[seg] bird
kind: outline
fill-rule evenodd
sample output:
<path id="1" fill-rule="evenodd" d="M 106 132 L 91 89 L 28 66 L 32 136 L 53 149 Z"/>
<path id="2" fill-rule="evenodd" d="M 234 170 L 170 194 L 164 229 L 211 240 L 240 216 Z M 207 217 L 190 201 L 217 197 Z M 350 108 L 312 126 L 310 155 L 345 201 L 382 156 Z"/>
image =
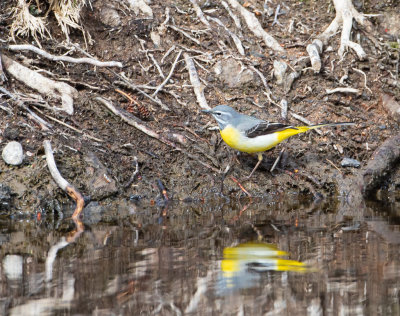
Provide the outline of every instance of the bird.
<path id="1" fill-rule="evenodd" d="M 271 149 L 287 138 L 314 129 L 331 126 L 354 125 L 354 122 L 326 123 L 307 126 L 294 126 L 266 121 L 253 116 L 242 114 L 238 112 L 228 105 L 219 105 L 211 109 L 202 110 L 202 112 L 209 114 L 217 121 L 220 133 L 222 138 L 227 145 L 239 151 L 247 153 L 256 153 L 259 160 L 247 178 L 251 177 L 259 166 L 263 159 L 263 152 Z"/>

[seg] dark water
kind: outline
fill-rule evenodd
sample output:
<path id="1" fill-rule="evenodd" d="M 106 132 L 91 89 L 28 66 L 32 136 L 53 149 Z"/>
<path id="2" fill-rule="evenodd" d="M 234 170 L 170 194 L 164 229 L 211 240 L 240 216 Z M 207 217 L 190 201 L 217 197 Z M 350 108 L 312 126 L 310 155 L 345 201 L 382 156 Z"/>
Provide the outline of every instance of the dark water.
<path id="1" fill-rule="evenodd" d="M 85 213 L 84 226 L 67 219 L 59 220 L 49 215 L 33 219 L 4 218 L 0 220 L 1 267 L 0 274 L 0 314 L 5 315 L 216 315 L 400 315 L 400 218 L 398 210 L 393 206 L 372 205 L 362 210 L 357 218 L 345 218 L 333 207 L 301 203 L 285 197 L 285 202 L 255 201 L 247 206 L 245 201 L 209 201 L 205 203 L 171 204 L 168 208 L 124 202 L 108 207 L 92 205 L 90 218 Z"/>

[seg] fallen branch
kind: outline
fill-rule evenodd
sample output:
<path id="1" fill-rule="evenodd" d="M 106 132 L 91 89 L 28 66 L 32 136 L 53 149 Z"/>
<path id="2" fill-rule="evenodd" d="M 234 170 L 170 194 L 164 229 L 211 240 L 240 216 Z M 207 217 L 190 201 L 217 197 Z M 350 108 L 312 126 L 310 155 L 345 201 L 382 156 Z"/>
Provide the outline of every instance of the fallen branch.
<path id="1" fill-rule="evenodd" d="M 56 97 L 54 98 L 60 97 L 62 101 L 62 106 L 61 110 L 65 111 L 67 114 L 72 115 L 74 110 L 73 109 L 73 99 L 78 96 L 78 91 L 71 86 L 63 82 L 54 81 L 18 63 L 4 55 L 1 56 L 4 67 L 8 73 L 31 88 L 36 90 L 40 93 L 46 96 Z"/>
<path id="2" fill-rule="evenodd" d="M 45 151 L 46 159 L 49 170 L 54 180 L 59 187 L 63 190 L 72 198 L 76 201 L 76 207 L 74 212 L 72 216 L 73 219 L 78 219 L 83 209 L 84 205 L 84 200 L 81 194 L 66 180 L 62 176 L 58 170 L 55 161 L 50 141 L 46 139 L 43 143 Z"/>
<path id="3" fill-rule="evenodd" d="M 8 45 L 8 49 L 12 51 L 30 51 L 34 52 L 39 55 L 53 61 L 58 61 L 74 63 L 79 63 L 77 64 L 85 63 L 93 65 L 99 67 L 117 67 L 122 68 L 123 66 L 121 62 L 112 61 L 108 61 L 104 62 L 91 58 L 75 58 L 67 56 L 56 56 L 49 53 L 33 45 L 26 44 L 24 45 Z"/>
<path id="4" fill-rule="evenodd" d="M 186 67 L 189 73 L 191 83 L 193 87 L 197 100 L 199 104 L 202 109 L 211 109 L 208 105 L 203 92 L 204 88 L 199 79 L 196 68 L 192 59 L 187 53 L 184 53 L 185 63 L 186 61 Z"/>

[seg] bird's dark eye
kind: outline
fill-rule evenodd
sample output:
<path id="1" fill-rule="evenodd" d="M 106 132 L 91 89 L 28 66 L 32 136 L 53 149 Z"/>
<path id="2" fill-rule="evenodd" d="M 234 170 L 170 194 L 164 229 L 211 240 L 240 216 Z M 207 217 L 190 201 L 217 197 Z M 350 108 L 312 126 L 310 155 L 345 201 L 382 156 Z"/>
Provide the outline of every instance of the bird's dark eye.
<path id="1" fill-rule="evenodd" d="M 218 116 L 222 114 L 219 112 L 215 112 L 214 114 L 218 115 Z"/>

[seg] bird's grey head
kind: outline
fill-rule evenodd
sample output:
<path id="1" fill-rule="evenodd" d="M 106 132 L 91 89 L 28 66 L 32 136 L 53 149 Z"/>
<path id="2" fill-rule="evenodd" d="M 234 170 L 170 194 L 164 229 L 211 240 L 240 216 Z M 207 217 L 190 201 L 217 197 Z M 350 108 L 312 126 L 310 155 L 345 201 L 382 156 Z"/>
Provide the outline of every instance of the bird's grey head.
<path id="1" fill-rule="evenodd" d="M 210 110 L 202 110 L 202 112 L 210 114 L 214 117 L 217 122 L 219 126 L 219 129 L 222 130 L 236 117 L 234 116 L 241 115 L 229 106 L 225 105 L 219 105 Z"/>

